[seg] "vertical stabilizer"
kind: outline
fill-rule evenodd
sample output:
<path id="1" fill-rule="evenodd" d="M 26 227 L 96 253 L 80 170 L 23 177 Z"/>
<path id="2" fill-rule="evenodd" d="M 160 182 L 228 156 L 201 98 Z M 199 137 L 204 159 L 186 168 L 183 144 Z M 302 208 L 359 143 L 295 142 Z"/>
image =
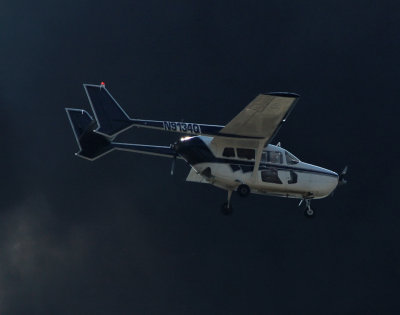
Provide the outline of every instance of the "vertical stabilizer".
<path id="1" fill-rule="evenodd" d="M 83 84 L 91 106 L 95 115 L 98 125 L 96 132 L 109 137 L 114 137 L 132 126 L 132 123 L 130 118 L 107 90 L 104 84 L 97 85 Z"/>
<path id="2" fill-rule="evenodd" d="M 79 148 L 79 152 L 76 153 L 76 155 L 89 160 L 94 160 L 107 153 L 114 149 L 108 138 L 93 131 L 97 128 L 97 123 L 86 111 L 79 109 L 65 108 Z"/>

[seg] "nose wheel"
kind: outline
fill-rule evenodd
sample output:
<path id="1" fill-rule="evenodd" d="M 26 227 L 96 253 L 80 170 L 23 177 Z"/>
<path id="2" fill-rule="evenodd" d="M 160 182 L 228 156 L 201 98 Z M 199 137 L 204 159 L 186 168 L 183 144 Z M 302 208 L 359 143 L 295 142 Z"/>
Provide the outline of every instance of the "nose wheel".
<path id="1" fill-rule="evenodd" d="M 309 208 L 306 208 L 304 212 L 304 215 L 309 218 L 314 217 L 315 213 L 313 209 Z"/>
<path id="2" fill-rule="evenodd" d="M 227 201 L 222 204 L 221 206 L 221 210 L 222 214 L 227 215 L 231 215 L 233 212 L 233 208 L 230 202 L 230 201 L 232 194 L 232 190 L 228 190 L 228 194 Z"/>
<path id="3" fill-rule="evenodd" d="M 315 212 L 311 207 L 311 199 L 304 199 L 306 206 L 304 212 L 304 214 L 307 218 L 311 218 L 315 216 Z M 299 206 L 300 206 L 303 201 L 304 200 L 301 200 Z"/>

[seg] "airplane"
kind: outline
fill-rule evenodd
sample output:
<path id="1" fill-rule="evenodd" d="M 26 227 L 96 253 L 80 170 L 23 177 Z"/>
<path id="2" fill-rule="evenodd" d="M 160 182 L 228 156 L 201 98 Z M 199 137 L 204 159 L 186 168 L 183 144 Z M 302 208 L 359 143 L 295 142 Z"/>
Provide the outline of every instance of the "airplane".
<path id="1" fill-rule="evenodd" d="M 323 198 L 332 195 L 337 186 L 346 183 L 347 165 L 340 175 L 333 171 L 301 161 L 278 143 L 272 146 L 271 142 L 293 109 L 299 98 L 299 94 L 284 92 L 276 92 L 260 94 L 254 99 L 236 116 L 226 126 L 172 121 L 147 120 L 131 118 L 117 102 L 106 88 L 103 81 L 100 85 L 83 83 L 94 117 L 83 109 L 65 108 L 79 148 L 76 156 L 93 161 L 112 151 L 117 150 L 139 153 L 172 158 L 171 175 L 173 175 L 176 159 L 183 159 L 191 168 L 185 181 L 214 185 L 227 191 L 227 200 L 221 205 L 221 212 L 226 215 L 232 214 L 231 196 L 234 191 L 241 197 L 247 197 L 249 193 L 299 199 L 299 206 L 305 202 L 305 216 L 311 218 L 316 214 L 311 207 L 311 200 Z M 144 144 L 122 143 L 114 141 L 117 136 L 131 127 L 146 128 L 182 134 L 179 140 L 168 146 L 160 146 Z"/>

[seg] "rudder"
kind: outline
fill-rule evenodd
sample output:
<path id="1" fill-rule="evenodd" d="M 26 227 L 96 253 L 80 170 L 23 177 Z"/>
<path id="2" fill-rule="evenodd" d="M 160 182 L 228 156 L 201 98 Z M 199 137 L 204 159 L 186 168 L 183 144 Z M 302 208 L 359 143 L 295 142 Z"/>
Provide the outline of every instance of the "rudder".
<path id="1" fill-rule="evenodd" d="M 71 124 L 75 137 L 79 147 L 79 152 L 76 153 L 76 155 L 89 160 L 94 160 L 107 153 L 114 149 L 109 139 L 104 136 L 99 134 L 94 131 L 98 126 L 97 122 L 84 110 L 78 109 L 66 108 L 67 115 Z"/>

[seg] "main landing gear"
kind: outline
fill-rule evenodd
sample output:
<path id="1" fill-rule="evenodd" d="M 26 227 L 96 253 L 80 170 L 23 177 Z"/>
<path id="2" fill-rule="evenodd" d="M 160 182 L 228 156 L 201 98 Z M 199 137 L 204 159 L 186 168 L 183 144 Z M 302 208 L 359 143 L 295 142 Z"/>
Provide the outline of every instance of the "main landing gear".
<path id="1" fill-rule="evenodd" d="M 232 190 L 228 190 L 228 194 L 227 201 L 222 204 L 221 206 L 221 210 L 222 214 L 227 215 L 231 215 L 233 211 L 233 208 L 230 202 L 230 201 L 232 194 Z"/>
<path id="2" fill-rule="evenodd" d="M 303 200 L 305 201 L 306 205 L 304 212 L 304 215 L 309 218 L 311 218 L 315 216 L 315 212 L 311 207 L 311 199 L 304 199 L 300 201 L 299 206 L 302 204 Z"/>
<path id="3" fill-rule="evenodd" d="M 228 194 L 227 201 L 222 204 L 221 208 L 221 212 L 225 215 L 231 215 L 233 211 L 233 208 L 230 201 L 231 199 L 232 194 L 232 190 L 228 190 Z M 250 189 L 248 185 L 242 184 L 238 186 L 236 190 L 240 197 L 247 197 L 250 193 Z"/>

